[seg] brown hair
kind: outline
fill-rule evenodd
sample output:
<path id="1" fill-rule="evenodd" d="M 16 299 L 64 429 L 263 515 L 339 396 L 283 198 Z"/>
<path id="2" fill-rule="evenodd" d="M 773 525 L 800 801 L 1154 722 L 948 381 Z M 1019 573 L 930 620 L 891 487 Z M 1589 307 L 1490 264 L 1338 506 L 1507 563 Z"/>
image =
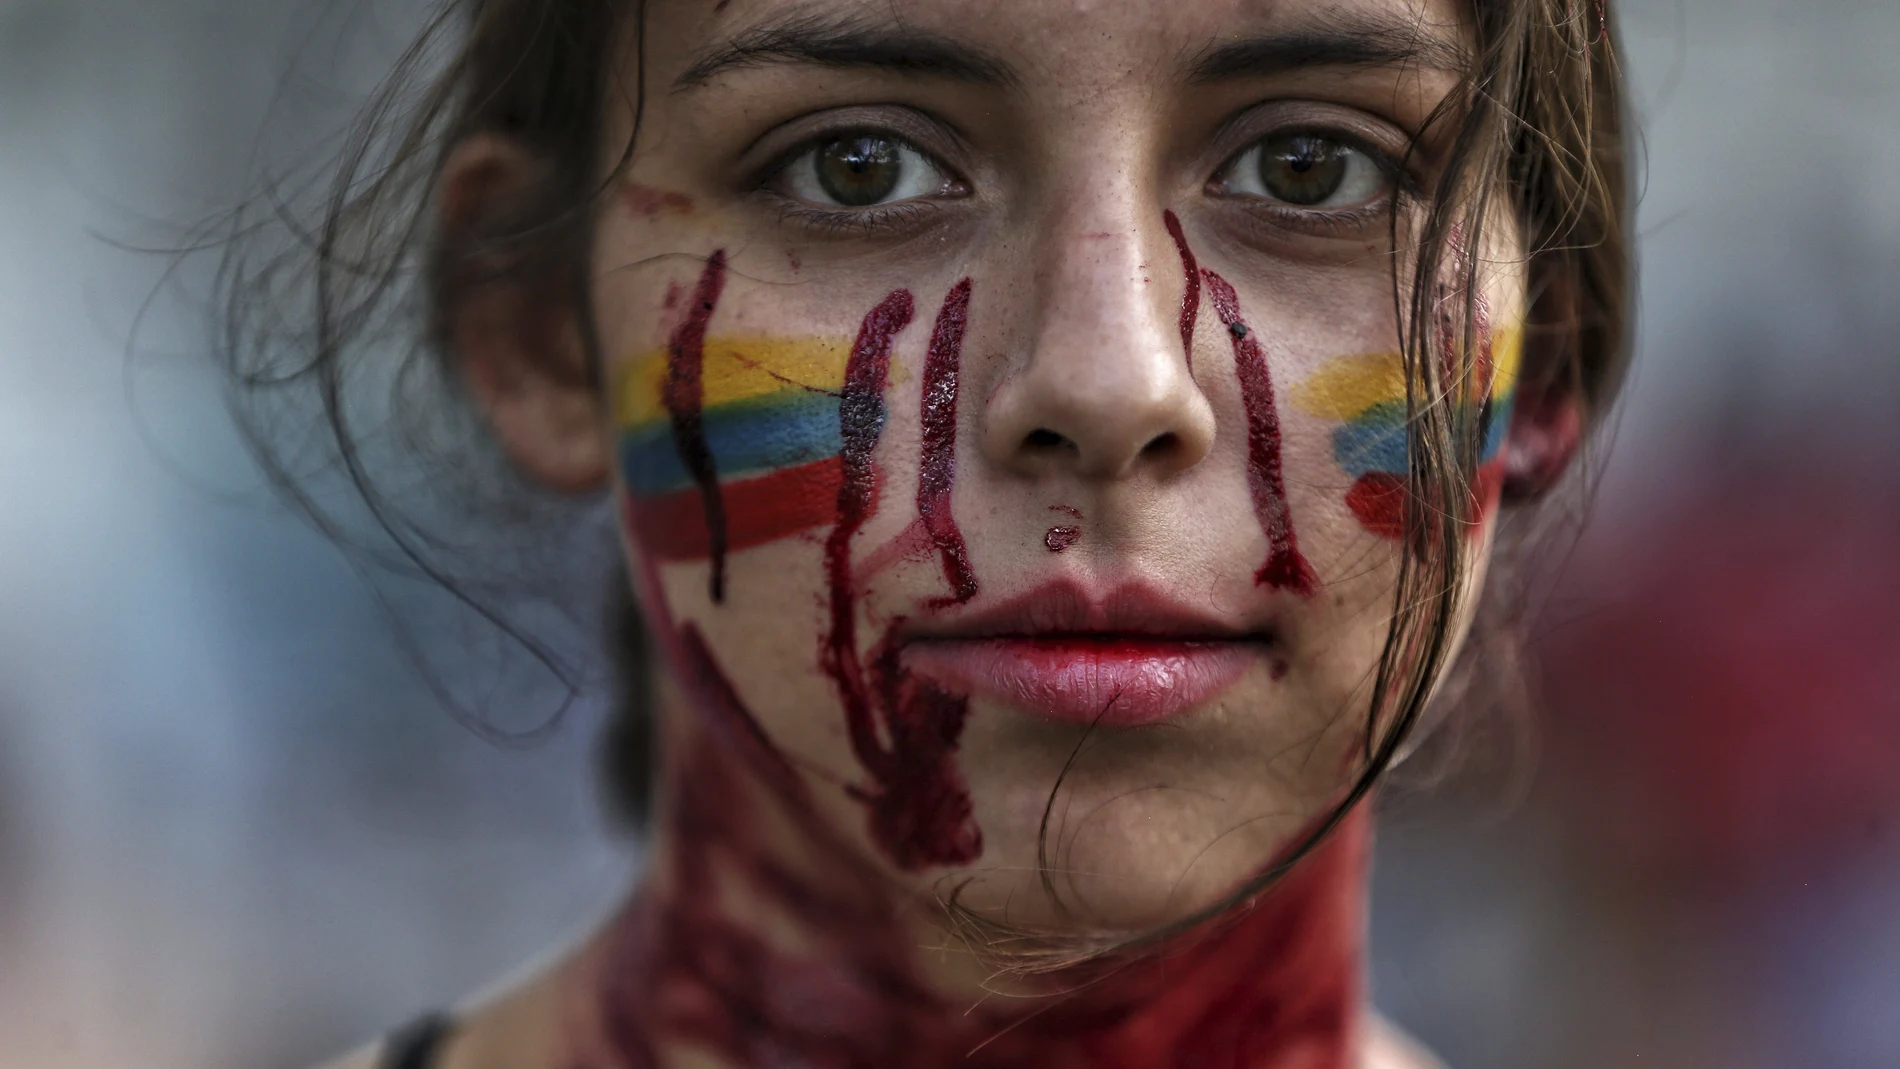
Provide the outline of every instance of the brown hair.
<path id="1" fill-rule="evenodd" d="M 439 326 L 477 263 L 494 263 L 535 285 L 563 287 L 590 331 L 584 264 L 607 151 L 600 133 L 619 44 L 643 48 L 643 0 L 453 0 L 445 4 L 372 101 L 346 148 L 308 241 L 288 254 L 259 260 L 235 245 L 222 273 L 232 326 L 225 345 L 239 407 L 270 470 L 327 531 L 342 525 L 291 477 L 272 417 L 313 397 L 328 427 L 327 446 L 404 564 L 443 584 L 555 668 L 555 651 L 509 619 L 490 586 L 374 476 L 347 401 L 359 381 L 424 367 L 454 405 L 454 375 Z M 1410 494 L 1393 621 L 1373 684 L 1360 774 L 1328 823 L 1291 857 L 1195 916 L 1131 941 L 1121 932 L 1078 942 L 1073 935 L 1000 929 L 948 902 L 953 920 L 977 947 L 1009 946 L 1002 963 L 1027 972 L 1062 967 L 1106 950 L 1164 939 L 1224 912 L 1277 879 L 1370 791 L 1416 728 L 1450 660 L 1461 607 L 1455 595 L 1473 569 L 1473 478 L 1484 432 L 1472 405 L 1452 404 L 1474 381 L 1478 255 L 1500 213 L 1514 224 L 1529 255 L 1530 298 L 1520 396 L 1574 398 L 1591 424 L 1601 419 L 1619 389 L 1626 363 L 1631 275 L 1625 118 L 1609 0 L 1470 0 L 1476 47 L 1467 77 L 1432 117 L 1452 132 L 1443 177 L 1423 194 L 1408 258 L 1393 274 L 1408 384 Z M 430 194 L 446 154 L 465 137 L 490 131 L 514 138 L 546 162 L 544 185 L 506 228 L 449 244 L 431 229 Z M 606 747 L 610 787 L 629 812 L 643 811 L 650 769 L 639 620 L 629 601 L 621 614 L 630 685 Z M 288 291 L 308 295 L 309 325 L 287 335 L 272 302 Z M 1509 482 L 1507 500 L 1539 497 L 1555 472 Z M 378 347 L 392 328 L 420 343 L 394 355 Z M 624 166 L 638 137 L 639 92 L 632 91 L 635 131 L 618 156 Z M 525 500 L 536 492 L 515 480 L 507 491 Z M 461 456 L 443 471 L 468 471 Z"/>

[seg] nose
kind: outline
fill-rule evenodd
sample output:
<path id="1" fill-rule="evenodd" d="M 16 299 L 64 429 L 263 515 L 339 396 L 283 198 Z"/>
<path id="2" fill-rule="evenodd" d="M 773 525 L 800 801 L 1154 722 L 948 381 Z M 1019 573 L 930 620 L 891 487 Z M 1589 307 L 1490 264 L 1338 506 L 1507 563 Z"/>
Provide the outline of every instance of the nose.
<path id="1" fill-rule="evenodd" d="M 983 447 L 990 461 L 1029 476 L 1065 473 L 1090 480 L 1165 479 L 1193 467 L 1207 456 L 1215 439 L 1215 412 L 1193 377 L 1175 319 L 1182 294 L 1175 289 L 1183 273 L 1167 260 L 1176 255 L 1157 206 L 1152 225 L 1125 219 L 1118 229 L 1103 229 L 1100 216 L 1070 218 L 1038 244 L 1046 252 L 1034 265 L 1036 280 L 1024 295 L 1036 302 L 1028 350 L 992 394 L 984 410 Z"/>

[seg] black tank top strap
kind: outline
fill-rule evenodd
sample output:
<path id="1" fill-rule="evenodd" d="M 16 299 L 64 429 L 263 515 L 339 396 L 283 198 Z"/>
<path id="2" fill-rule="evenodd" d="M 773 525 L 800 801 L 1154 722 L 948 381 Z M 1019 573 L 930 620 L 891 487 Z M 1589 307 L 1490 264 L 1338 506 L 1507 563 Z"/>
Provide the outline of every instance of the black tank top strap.
<path id="1" fill-rule="evenodd" d="M 433 1069 L 441 1047 L 454 1028 L 454 1021 L 446 1014 L 433 1013 L 423 1016 L 391 1034 L 385 1045 L 379 1069 Z"/>

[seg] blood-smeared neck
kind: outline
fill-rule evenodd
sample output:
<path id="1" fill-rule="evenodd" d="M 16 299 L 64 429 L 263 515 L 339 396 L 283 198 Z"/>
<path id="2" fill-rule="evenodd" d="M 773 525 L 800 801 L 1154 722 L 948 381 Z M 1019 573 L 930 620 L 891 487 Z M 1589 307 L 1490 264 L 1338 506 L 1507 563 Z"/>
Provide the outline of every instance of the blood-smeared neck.
<path id="1" fill-rule="evenodd" d="M 1163 949 L 1050 982 L 1061 994 L 984 1001 L 945 993 L 920 970 L 921 948 L 944 941 L 924 910 L 869 864 L 814 804 L 809 788 L 756 724 L 690 624 L 679 635 L 683 688 L 699 703 L 691 731 L 670 739 L 657 850 L 648 887 L 606 931 L 582 976 L 571 1065 L 579 1069 L 631 1069 L 664 1065 L 688 1049 L 730 1067 L 796 1065 L 816 1069 L 901 1065 L 913 1069 L 1149 1069 L 1156 1066 L 1233 1066 L 1248 1069 L 1342 1069 L 1355 1064 L 1362 1011 L 1360 964 L 1369 817 L 1359 811 L 1275 888 L 1235 914 Z"/>

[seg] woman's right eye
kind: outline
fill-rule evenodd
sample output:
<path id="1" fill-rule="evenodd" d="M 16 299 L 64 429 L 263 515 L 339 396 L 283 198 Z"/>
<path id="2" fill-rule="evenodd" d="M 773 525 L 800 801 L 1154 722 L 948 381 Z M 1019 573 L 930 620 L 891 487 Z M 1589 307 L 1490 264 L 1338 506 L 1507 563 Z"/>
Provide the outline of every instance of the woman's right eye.
<path id="1" fill-rule="evenodd" d="M 836 136 L 814 143 L 794 156 L 781 173 L 785 192 L 812 205 L 829 208 L 872 208 L 955 191 L 955 184 L 932 158 L 903 140 L 879 133 L 861 132 Z"/>

